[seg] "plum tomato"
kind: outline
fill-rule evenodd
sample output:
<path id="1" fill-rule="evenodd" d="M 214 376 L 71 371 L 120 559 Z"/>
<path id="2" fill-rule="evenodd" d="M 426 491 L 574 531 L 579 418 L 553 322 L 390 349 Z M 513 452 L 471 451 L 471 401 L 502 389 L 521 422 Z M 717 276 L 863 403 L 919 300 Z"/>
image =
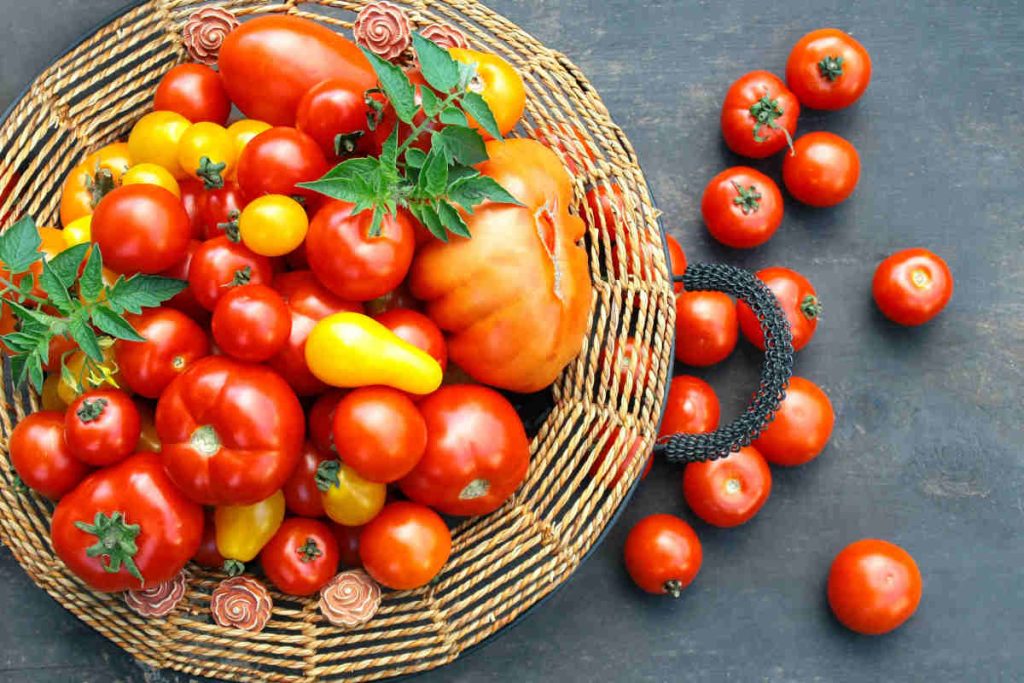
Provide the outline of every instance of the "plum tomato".
<path id="1" fill-rule="evenodd" d="M 706 523 L 719 527 L 734 527 L 746 523 L 758 513 L 768 499 L 771 489 L 771 472 L 763 456 L 755 449 L 748 446 L 719 459 L 702 462 L 691 462 L 685 467 L 682 485 L 684 497 L 691 510 Z"/>
<path id="2" fill-rule="evenodd" d="M 12 430 L 8 447 L 11 463 L 18 476 L 26 486 L 53 500 L 58 500 L 77 486 L 92 469 L 73 455 L 65 440 L 65 416 L 63 412 L 52 410 L 43 410 L 26 416 Z"/>
<path id="3" fill-rule="evenodd" d="M 711 432 L 718 428 L 720 416 L 720 403 L 714 389 L 706 382 L 696 377 L 685 375 L 673 377 L 670 384 L 665 410 L 658 436 L 662 439 L 678 433 L 690 434 Z"/>
<path id="4" fill-rule="evenodd" d="M 637 586 L 651 594 L 679 597 L 682 590 L 692 582 L 700 570 L 703 557 L 701 544 L 694 530 L 683 520 L 669 514 L 654 514 L 640 520 L 629 532 L 624 549 L 624 558 L 627 571 Z"/>
<path id="5" fill-rule="evenodd" d="M 447 526 L 438 514 L 426 506 L 410 502 L 395 502 L 386 506 L 375 519 L 365 526 L 359 538 L 359 554 L 363 567 L 378 583 L 395 590 L 410 590 L 427 584 L 438 574 L 447 561 L 451 551 L 451 535 Z"/>
<path id="6" fill-rule="evenodd" d="M 726 93 L 721 112 L 721 126 L 725 142 L 732 151 L 739 155 L 754 158 L 763 158 L 775 154 L 785 148 L 795 134 L 801 106 L 796 97 L 777 76 L 766 71 L 754 71 L 746 74 L 734 82 Z"/>
<path id="7" fill-rule="evenodd" d="M 803 349 L 814 335 L 822 308 L 815 289 L 805 277 L 793 270 L 781 267 L 771 267 L 757 271 L 756 276 L 765 283 L 775 296 L 789 323 L 792 336 L 792 342 L 795 352 Z M 737 304 L 737 314 L 741 332 L 746 339 L 761 350 L 765 349 L 763 335 L 756 316 L 750 306 L 740 300 Z"/>
<path id="8" fill-rule="evenodd" d="M 805 134 L 795 141 L 792 154 L 786 155 L 783 164 L 783 181 L 790 194 L 800 202 L 816 207 L 828 207 L 841 203 L 852 194 L 859 180 L 860 170 L 859 156 L 853 145 L 838 135 L 823 131 Z"/>
<path id="9" fill-rule="evenodd" d="M 887 318 L 900 325 L 913 326 L 924 324 L 938 315 L 948 303 L 952 295 L 954 282 L 950 269 L 942 258 L 930 251 L 920 248 L 898 251 L 881 262 L 875 272 L 872 284 L 873 297 L 878 307 Z"/>
<path id="10" fill-rule="evenodd" d="M 834 411 L 828 396 L 814 383 L 801 377 L 793 376 L 790 381 L 783 399 L 772 421 L 752 444 L 770 464 L 786 466 L 800 465 L 814 459 L 823 450 L 831 435 L 834 424 Z"/>
<path id="11" fill-rule="evenodd" d="M 922 580 L 919 568 L 911 555 L 898 545 L 883 540 L 865 539 L 850 544 L 837 555 L 831 566 L 828 578 L 827 593 L 829 604 L 837 619 L 848 628 L 864 635 L 880 635 L 896 629 L 908 620 L 918 608 L 922 595 Z"/>
<path id="12" fill-rule="evenodd" d="M 801 38 L 790 51 L 786 66 L 786 83 L 803 106 L 815 109 L 834 110 L 846 107 L 858 100 L 869 85 L 872 67 L 870 56 L 862 44 L 848 34 L 838 29 L 826 28 L 812 31 Z"/>
<path id="13" fill-rule="evenodd" d="M 356 389 L 345 395 L 336 406 L 333 424 L 333 441 L 342 461 L 351 467 L 363 478 L 373 482 L 390 483 L 402 478 L 412 470 L 422 457 L 427 445 L 427 425 L 414 403 L 402 392 L 389 387 L 371 386 Z"/>
<path id="14" fill-rule="evenodd" d="M 249 284 L 230 288 L 219 300 L 214 309 L 211 327 L 214 340 L 221 351 L 240 360 L 252 362 L 260 362 L 268 360 L 279 352 L 287 342 L 291 329 L 291 314 L 285 302 L 278 292 L 265 285 Z"/>
<path id="15" fill-rule="evenodd" d="M 736 307 L 732 299 L 724 293 L 713 291 L 684 292 L 676 297 L 676 342 L 675 355 L 679 361 L 690 366 L 703 367 L 713 365 L 722 361 L 732 353 L 738 340 L 738 327 Z"/>
<path id="16" fill-rule="evenodd" d="M 729 168 L 712 178 L 704 190 L 701 206 L 702 216 L 707 229 L 716 240 L 725 245 L 736 248 L 752 248 L 765 243 L 774 235 L 783 218 L 783 202 L 780 190 L 771 178 L 749 167 L 738 166 Z"/>
<path id="17" fill-rule="evenodd" d="M 183 373 L 198 360 L 210 354 L 210 342 L 206 331 L 192 319 L 177 310 L 164 307 L 143 310 L 141 314 L 129 316 L 128 320 L 145 341 L 141 342 L 117 340 L 114 345 L 114 356 L 126 386 L 137 394 L 149 398 L 158 398 L 171 381 Z"/>
<path id="18" fill-rule="evenodd" d="M 141 421 L 137 407 L 126 392 L 115 389 L 99 389 L 87 392 L 70 404 L 65 415 L 64 438 L 73 455 L 87 464 L 99 467 L 111 465 L 134 453 L 138 444 L 141 432 Z"/>

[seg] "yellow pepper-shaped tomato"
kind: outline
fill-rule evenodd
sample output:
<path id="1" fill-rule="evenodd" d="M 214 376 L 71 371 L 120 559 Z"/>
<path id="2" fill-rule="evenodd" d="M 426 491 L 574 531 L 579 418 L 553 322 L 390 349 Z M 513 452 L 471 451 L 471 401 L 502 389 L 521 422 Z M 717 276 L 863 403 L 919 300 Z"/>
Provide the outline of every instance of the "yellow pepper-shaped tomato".
<path id="1" fill-rule="evenodd" d="M 469 86 L 469 90 L 480 94 L 490 108 L 500 131 L 504 135 L 511 131 L 521 118 L 525 105 L 525 87 L 522 79 L 514 67 L 502 58 L 494 54 L 459 48 L 450 48 L 449 53 L 456 61 L 467 64 L 476 64 L 477 74 Z"/>
<path id="2" fill-rule="evenodd" d="M 361 477 L 350 467 L 335 460 L 322 462 L 317 471 L 316 482 L 322 493 L 322 502 L 325 513 L 333 521 L 344 526 L 360 526 L 369 522 L 378 514 L 385 504 L 387 488 L 386 484 L 367 481 Z"/>
<path id="3" fill-rule="evenodd" d="M 401 339 L 387 328 L 371 318 L 360 313 L 340 312 L 326 317 L 319 321 L 308 336 L 305 348 L 306 362 L 312 373 L 324 383 L 337 387 L 350 388 L 373 385 L 385 385 L 415 394 L 429 394 L 440 386 L 443 374 L 439 363 L 427 353 Z"/>
<path id="4" fill-rule="evenodd" d="M 215 536 L 217 549 L 226 560 L 224 569 L 231 575 L 236 575 L 244 569 L 244 564 L 254 559 L 277 531 L 285 517 L 285 497 L 280 490 L 265 499 L 252 505 L 230 506 L 221 506 L 216 508 L 214 514 Z"/>

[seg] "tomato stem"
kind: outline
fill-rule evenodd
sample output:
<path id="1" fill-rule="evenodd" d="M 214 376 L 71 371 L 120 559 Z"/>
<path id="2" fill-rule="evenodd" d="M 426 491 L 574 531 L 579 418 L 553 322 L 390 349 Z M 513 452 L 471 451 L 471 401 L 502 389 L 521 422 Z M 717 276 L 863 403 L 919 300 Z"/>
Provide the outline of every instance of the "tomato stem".
<path id="1" fill-rule="evenodd" d="M 679 598 L 682 592 L 683 586 L 679 580 L 672 579 L 665 582 L 663 586 L 664 592 L 674 598 Z"/>
<path id="2" fill-rule="evenodd" d="M 486 479 L 481 478 L 470 481 L 458 495 L 459 500 L 474 500 L 487 494 L 490 488 L 490 482 Z"/>
<path id="3" fill-rule="evenodd" d="M 747 188 L 745 188 L 735 181 L 731 182 L 739 196 L 733 198 L 733 203 L 740 207 L 744 215 L 757 212 L 759 208 L 759 201 L 762 197 L 762 193 L 758 192 L 756 185 L 752 185 Z"/>
<path id="4" fill-rule="evenodd" d="M 749 111 L 755 121 L 753 128 L 753 137 L 756 142 L 761 143 L 768 140 L 768 136 L 761 136 L 760 132 L 764 126 L 774 130 L 782 130 L 787 140 L 791 153 L 795 155 L 792 138 L 788 130 L 784 127 L 780 126 L 777 120 L 785 113 L 777 98 L 769 99 L 767 87 L 763 96 L 750 107 Z"/>
<path id="5" fill-rule="evenodd" d="M 800 310 L 805 317 L 810 320 L 816 319 L 820 316 L 822 308 L 821 307 L 820 301 L 815 295 L 808 295 L 800 302 Z"/>
<path id="6" fill-rule="evenodd" d="M 95 173 L 88 174 L 85 184 L 91 195 L 90 202 L 90 206 L 94 209 L 107 194 L 117 187 L 110 169 L 101 168 L 97 165 Z"/>
<path id="7" fill-rule="evenodd" d="M 218 434 L 212 425 L 202 425 L 195 429 L 190 438 L 189 445 L 201 455 L 209 457 L 214 455 L 221 449 L 221 442 Z"/>
<path id="8" fill-rule="evenodd" d="M 250 284 L 251 280 L 252 268 L 247 265 L 241 269 L 236 270 L 231 281 L 225 286 L 232 287 Z"/>
<path id="9" fill-rule="evenodd" d="M 77 417 L 84 423 L 89 423 L 94 421 L 101 417 L 108 403 L 107 399 L 103 398 L 86 398 L 76 412 Z"/>
<path id="10" fill-rule="evenodd" d="M 844 61 L 844 57 L 840 56 L 832 56 L 830 55 L 823 58 L 817 65 L 821 76 L 831 82 L 836 81 L 843 73 L 842 65 Z"/>
<path id="11" fill-rule="evenodd" d="M 221 173 L 226 169 L 226 162 L 221 162 L 215 163 L 207 156 L 200 157 L 200 164 L 196 172 L 196 176 L 204 182 L 205 190 L 220 189 L 224 187 L 224 181 Z"/>
<path id="12" fill-rule="evenodd" d="M 245 569 L 245 564 L 237 559 L 226 559 L 222 566 L 223 571 L 230 577 L 238 576 L 244 573 Z"/>
<path id="13" fill-rule="evenodd" d="M 323 555 L 323 551 L 319 547 L 316 542 L 312 537 L 307 537 L 304 544 L 296 550 L 299 555 L 302 562 L 306 563 L 310 562 Z"/>
<path id="14" fill-rule="evenodd" d="M 107 559 L 100 564 L 107 573 L 118 573 L 122 566 L 144 586 L 145 581 L 133 559 L 138 551 L 136 540 L 142 528 L 137 524 L 128 524 L 123 513 L 115 510 L 110 516 L 98 511 L 92 524 L 80 521 L 74 522 L 74 526 L 84 532 L 96 536 L 97 542 L 85 550 L 88 557 L 99 557 Z"/>
<path id="15" fill-rule="evenodd" d="M 240 212 L 236 209 L 231 209 L 227 215 L 228 221 L 217 223 L 217 228 L 223 231 L 230 241 L 236 243 L 240 242 L 239 219 Z"/>
<path id="16" fill-rule="evenodd" d="M 315 474 L 314 479 L 317 488 L 322 492 L 327 492 L 330 488 L 340 486 L 340 479 L 339 475 L 341 466 L 339 461 L 335 460 L 329 460 L 321 463 L 318 467 Z"/>

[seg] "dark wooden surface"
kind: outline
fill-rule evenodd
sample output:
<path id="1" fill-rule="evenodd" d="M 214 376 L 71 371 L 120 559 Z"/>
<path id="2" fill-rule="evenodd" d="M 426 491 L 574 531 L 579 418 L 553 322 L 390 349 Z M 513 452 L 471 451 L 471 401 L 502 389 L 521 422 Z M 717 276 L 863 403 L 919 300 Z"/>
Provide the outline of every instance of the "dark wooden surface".
<path id="1" fill-rule="evenodd" d="M 486 646 L 421 681 L 834 681 L 1007 681 L 1024 679 L 1024 432 L 1021 428 L 1024 359 L 1024 204 L 1020 187 L 1024 162 L 1024 4 L 1003 1 L 851 2 L 796 0 L 783 4 L 754 1 L 493 0 L 493 6 L 583 67 L 635 145 L 669 227 L 693 260 L 722 261 L 753 268 L 786 264 L 814 281 L 827 308 L 815 340 L 797 359 L 797 371 L 825 387 L 839 415 L 831 445 L 813 465 L 776 473 L 773 495 L 755 522 L 728 532 L 694 522 L 705 548 L 705 567 L 679 602 L 644 596 L 632 587 L 620 563 L 621 546 L 631 523 L 652 512 L 672 512 L 693 520 L 681 498 L 678 472 L 659 462 L 603 545 L 564 587 L 525 621 Z M 699 196 L 707 179 L 738 161 L 722 145 L 716 124 L 720 102 L 728 83 L 751 68 L 781 72 L 790 46 L 806 31 L 831 24 L 850 31 L 870 49 L 876 72 L 861 103 L 839 113 L 806 112 L 799 132 L 826 128 L 851 140 L 860 151 L 864 171 L 856 194 L 838 209 L 812 210 L 787 202 L 784 224 L 770 244 L 746 254 L 720 248 L 707 237 L 699 218 Z M 142 668 L 35 588 L 5 550 L 0 551 L 0 680 L 9 681 L 183 681 L 187 678 Z M 924 575 L 924 598 L 917 616 L 892 636 L 873 639 L 854 636 L 834 623 L 825 604 L 824 583 L 831 557 L 846 543 L 869 535 L 894 540 L 914 554 Z M 123 4 L 123 0 L 1 0 L 0 10 L 0 106 L 10 102 L 35 73 L 84 31 Z M 896 248 L 925 245 L 947 258 L 956 278 L 956 293 L 945 315 L 922 329 L 890 326 L 872 307 L 869 282 L 875 264 Z M 746 345 L 723 365 L 706 373 L 730 412 L 738 410 L 757 376 L 757 356 Z M 779 157 L 755 165 L 779 180 Z"/>

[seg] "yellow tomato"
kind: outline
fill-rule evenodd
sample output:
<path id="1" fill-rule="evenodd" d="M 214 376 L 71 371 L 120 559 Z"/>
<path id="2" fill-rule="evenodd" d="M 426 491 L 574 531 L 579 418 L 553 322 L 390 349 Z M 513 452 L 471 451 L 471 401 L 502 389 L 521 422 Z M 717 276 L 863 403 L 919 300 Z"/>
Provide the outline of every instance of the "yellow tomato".
<path id="1" fill-rule="evenodd" d="M 386 497 L 386 484 L 370 482 L 362 478 L 350 467 L 333 461 L 322 464 L 317 474 L 319 486 L 321 477 L 332 480 L 325 492 L 321 487 L 323 508 L 328 517 L 336 523 L 346 526 L 360 526 L 372 520 L 384 506 Z"/>
<path id="2" fill-rule="evenodd" d="M 63 240 L 67 248 L 92 241 L 91 240 L 91 226 L 92 214 L 87 214 L 76 219 L 66 226 L 63 231 Z"/>
<path id="3" fill-rule="evenodd" d="M 469 90 L 478 93 L 490 107 L 500 132 L 504 135 L 511 131 L 521 118 L 525 107 L 525 87 L 521 77 L 513 66 L 495 54 L 459 48 L 451 48 L 449 52 L 452 58 L 461 63 L 476 65 L 476 75 L 469 85 Z M 477 126 L 471 119 L 471 125 Z"/>
<path id="4" fill-rule="evenodd" d="M 226 129 L 222 126 L 208 122 L 200 122 L 189 127 L 180 139 L 178 149 L 178 164 L 192 177 L 205 182 L 209 189 L 223 186 L 223 178 L 227 177 L 234 166 L 236 159 L 234 144 Z"/>
<path id="5" fill-rule="evenodd" d="M 102 363 L 91 362 L 91 371 L 87 372 L 85 364 L 86 358 L 85 354 L 79 350 L 73 352 L 67 359 L 66 368 L 74 382 L 70 382 L 62 376 L 56 391 L 60 400 L 69 405 L 80 395 L 79 386 L 86 391 L 103 386 L 115 387 L 127 391 L 124 386 L 115 360 L 112 345 L 102 349 L 104 358 Z"/>
<path id="6" fill-rule="evenodd" d="M 130 150 L 126 143 L 119 142 L 107 145 L 87 156 L 85 160 L 74 168 L 65 179 L 62 189 L 60 210 L 61 224 L 67 226 L 76 219 L 92 213 L 102 196 L 117 186 L 123 174 L 131 164 Z"/>
<path id="7" fill-rule="evenodd" d="M 55 410 L 62 411 L 66 409 L 67 405 L 61 398 L 58 392 L 61 381 L 61 377 L 59 371 L 48 375 L 44 381 L 41 394 L 41 405 L 44 410 Z"/>
<path id="8" fill-rule="evenodd" d="M 292 198 L 282 195 L 273 194 L 259 197 L 248 204 L 242 211 L 238 220 L 239 232 L 242 242 L 255 253 L 270 257 L 285 255 L 299 247 L 305 239 L 309 227 L 307 214 L 301 205 Z"/>
<path id="9" fill-rule="evenodd" d="M 232 505 L 216 507 L 214 514 L 215 536 L 218 551 L 230 563 L 245 563 L 255 558 L 280 527 L 285 515 L 285 497 L 281 491 L 277 491 L 269 497 L 252 505 Z"/>
<path id="10" fill-rule="evenodd" d="M 150 163 L 142 163 L 131 167 L 122 178 L 122 185 L 142 184 L 155 185 L 163 188 L 180 198 L 181 194 L 179 184 L 172 174 L 165 167 Z"/>
<path id="11" fill-rule="evenodd" d="M 154 163 L 166 169 L 177 179 L 188 177 L 178 161 L 178 148 L 180 140 L 191 124 L 186 118 L 174 112 L 166 111 L 156 111 L 145 115 L 134 126 L 129 136 L 128 144 L 132 161 L 136 164 L 145 163 Z"/>
<path id="12" fill-rule="evenodd" d="M 259 134 L 271 128 L 270 124 L 258 120 L 250 119 L 243 119 L 233 123 L 227 128 L 227 132 L 232 141 L 234 147 L 236 158 L 240 158 L 243 150 L 252 139 Z"/>

